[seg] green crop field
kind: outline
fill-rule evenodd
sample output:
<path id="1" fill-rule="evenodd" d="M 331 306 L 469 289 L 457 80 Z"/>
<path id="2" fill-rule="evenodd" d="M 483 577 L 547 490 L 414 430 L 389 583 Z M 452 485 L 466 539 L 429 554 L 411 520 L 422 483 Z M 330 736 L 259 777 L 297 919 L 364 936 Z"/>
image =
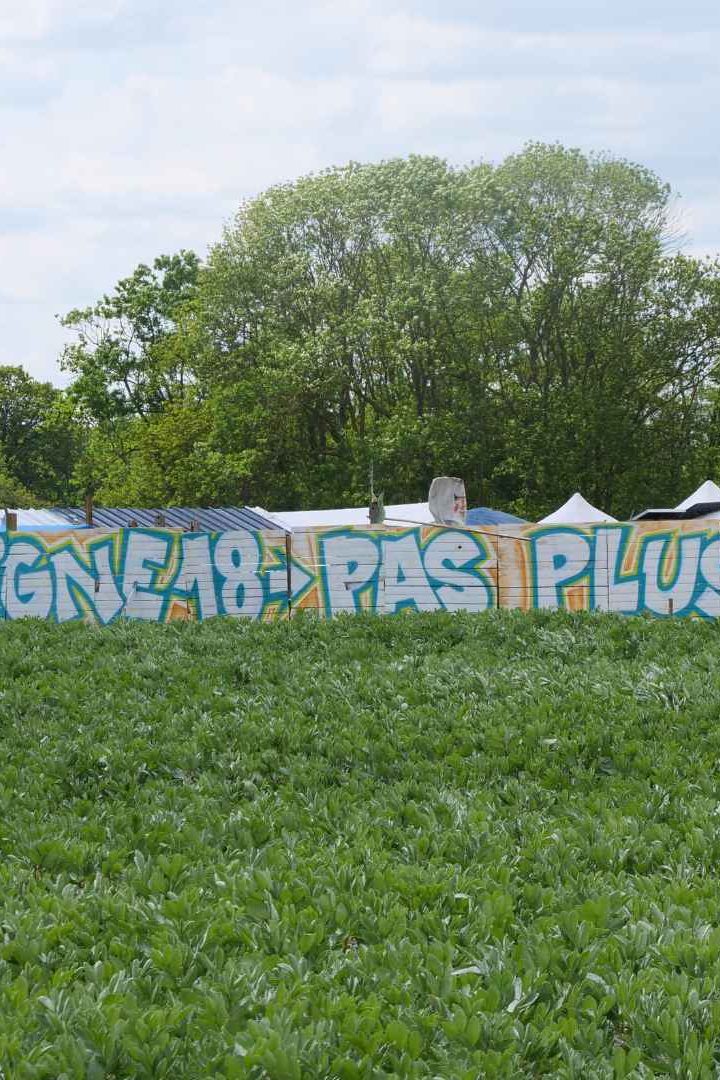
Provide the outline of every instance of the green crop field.
<path id="1" fill-rule="evenodd" d="M 0 1075 L 10 1078 L 339 1077 L 715 1077 L 720 1069 L 720 627 L 713 623 L 496 612 L 483 616 L 408 615 L 254 625 L 231 620 L 171 626 L 127 624 L 104 629 L 27 622 L 0 626 Z"/>

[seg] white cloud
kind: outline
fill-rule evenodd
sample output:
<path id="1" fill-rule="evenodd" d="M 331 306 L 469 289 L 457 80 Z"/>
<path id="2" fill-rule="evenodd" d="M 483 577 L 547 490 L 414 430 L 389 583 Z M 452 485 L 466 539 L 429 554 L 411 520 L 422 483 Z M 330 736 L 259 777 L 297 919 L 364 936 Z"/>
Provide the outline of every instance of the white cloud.
<path id="1" fill-rule="evenodd" d="M 120 83 L 93 94 L 86 82 L 70 82 L 56 100 L 30 118 L 19 112 L 4 123 L 7 154 L 0 170 L 0 197 L 10 206 L 20 193 L 23 201 L 48 195 L 124 195 L 134 192 L 173 196 L 226 190 L 231 185 L 258 187 L 295 172 L 323 164 L 312 149 L 314 135 L 353 108 L 354 88 L 350 80 L 338 79 L 322 83 L 290 80 L 255 68 L 230 67 L 185 79 L 133 73 Z M 277 171 L 282 154 L 282 173 Z"/>
<path id="2" fill-rule="evenodd" d="M 5 4 L 0 19 L 0 42 L 39 41 L 56 31 L 88 25 L 98 25 L 113 19 L 121 12 L 124 0 L 72 0 L 72 4 L 64 0 L 23 0 L 23 3 Z"/>

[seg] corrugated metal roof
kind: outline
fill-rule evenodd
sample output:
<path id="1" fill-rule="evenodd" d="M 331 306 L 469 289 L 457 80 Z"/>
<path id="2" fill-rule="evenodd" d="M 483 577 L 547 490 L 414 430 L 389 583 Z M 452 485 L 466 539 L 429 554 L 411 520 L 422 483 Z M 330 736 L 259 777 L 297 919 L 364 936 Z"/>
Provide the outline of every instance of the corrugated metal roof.
<path id="1" fill-rule="evenodd" d="M 157 527 L 157 517 L 162 515 L 168 528 L 189 528 L 194 520 L 202 531 L 221 531 L 241 529 L 252 531 L 277 531 L 282 528 L 278 523 L 247 507 L 200 508 L 196 507 L 144 508 L 110 508 L 93 506 L 93 522 L 96 527 L 107 528 L 127 528 L 132 520 L 142 527 Z M 85 525 L 85 508 L 58 508 L 52 512 L 61 516 L 68 522 L 75 525 Z"/>

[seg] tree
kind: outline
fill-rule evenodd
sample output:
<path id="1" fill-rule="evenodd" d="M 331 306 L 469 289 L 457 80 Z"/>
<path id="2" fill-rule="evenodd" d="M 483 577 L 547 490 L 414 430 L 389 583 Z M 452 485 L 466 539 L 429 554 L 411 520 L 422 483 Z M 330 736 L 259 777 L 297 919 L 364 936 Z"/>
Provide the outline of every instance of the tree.
<path id="1" fill-rule="evenodd" d="M 259 485 L 273 496 L 316 505 L 364 496 L 369 458 L 395 498 L 422 498 L 435 471 L 464 475 L 471 497 L 539 515 L 579 487 L 622 514 L 647 497 L 649 479 L 658 496 L 678 487 L 679 476 L 689 468 L 703 422 L 702 388 L 718 357 L 716 268 L 666 253 L 671 236 L 668 189 L 650 171 L 625 162 L 544 145 L 532 145 L 499 165 L 453 170 L 437 159 L 419 158 L 338 169 L 271 190 L 242 208 L 234 225 L 214 250 L 201 286 L 209 349 L 202 378 L 209 392 L 224 387 L 224 425 L 232 415 L 237 441 L 258 450 Z"/>
<path id="2" fill-rule="evenodd" d="M 667 189 L 648 171 L 626 163 L 545 146 L 531 146 L 495 170 L 499 214 L 483 238 L 507 268 L 507 287 L 499 294 L 501 313 L 478 327 L 477 354 L 491 357 L 498 382 L 497 404 L 506 426 L 503 461 L 495 465 L 493 486 L 501 503 L 509 498 L 531 516 L 545 510 L 577 488 L 622 515 L 645 504 L 650 490 L 661 503 L 680 488 L 683 473 L 692 470 L 703 423 L 702 393 L 719 356 L 717 267 L 665 253 L 671 239 Z M 482 291 L 475 306 L 490 308 Z M 463 400 L 473 402 L 473 380 Z"/>
<path id="3" fill-rule="evenodd" d="M 447 444 L 440 445 L 446 386 L 464 342 L 456 327 L 465 319 L 460 282 L 468 272 L 468 238 L 473 226 L 473 210 L 484 195 L 486 169 L 464 175 L 436 159 L 413 158 L 374 166 L 350 166 L 273 189 L 242 208 L 235 225 L 213 252 L 200 289 L 208 343 L 200 378 L 211 394 L 221 387 L 226 430 L 230 414 L 240 442 L 258 451 L 257 491 L 267 499 L 319 504 L 366 497 L 368 461 L 403 469 L 392 476 L 395 487 L 410 496 L 423 494 Z M 472 258 L 477 272 L 488 278 L 492 270 L 479 252 Z"/>
<path id="4" fill-rule="evenodd" d="M 533 143 L 500 164 L 454 169 L 438 158 L 419 157 L 338 168 L 271 189 L 244 204 L 203 268 L 187 251 L 141 267 L 98 305 L 64 320 L 80 334 L 64 359 L 76 378 L 71 392 L 89 415 L 92 427 L 84 481 L 119 501 L 124 492 L 137 501 L 248 501 L 278 509 L 366 501 L 370 462 L 388 501 L 423 498 L 435 473 L 462 475 L 472 502 L 495 503 L 534 517 L 554 507 L 577 487 L 621 517 L 649 501 L 666 501 L 714 457 L 714 398 L 720 343 L 719 266 L 674 253 L 669 191 L 651 171 L 624 161 Z"/>
<path id="5" fill-rule="evenodd" d="M 0 366 L 0 447 L 5 470 L 14 483 L 19 485 L 21 499 L 50 504 L 67 501 L 73 489 L 72 474 L 81 450 L 83 435 L 81 427 L 77 424 L 73 409 L 62 392 L 50 384 L 37 381 L 18 366 Z"/>
<path id="6" fill-rule="evenodd" d="M 33 496 L 10 472 L 2 454 L 0 452 L 0 509 L 8 508 L 15 509 L 31 506 L 33 502 Z"/>
<path id="7" fill-rule="evenodd" d="M 77 331 L 77 341 L 64 349 L 61 366 L 74 375 L 73 394 L 98 422 L 137 417 L 144 420 L 167 405 L 183 401 L 192 376 L 192 316 L 200 261 L 193 252 L 184 250 L 177 254 L 156 258 L 151 268 L 141 263 L 130 277 L 120 281 L 112 295 L 104 297 L 92 307 L 73 310 L 61 320 L 62 325 Z"/>
<path id="8" fill-rule="evenodd" d="M 162 418 L 191 410 L 195 394 L 193 385 L 194 309 L 200 261 L 192 251 L 156 258 L 151 268 L 141 263 L 130 277 L 120 280 L 113 293 L 89 308 L 73 310 L 61 320 L 63 326 L 75 330 L 78 338 L 64 350 L 60 365 L 74 376 L 70 393 L 76 411 L 84 417 L 87 434 L 87 448 L 74 474 L 80 489 L 116 501 L 165 501 L 175 493 L 170 483 L 151 481 L 150 461 L 158 460 L 152 446 L 168 426 Z"/>

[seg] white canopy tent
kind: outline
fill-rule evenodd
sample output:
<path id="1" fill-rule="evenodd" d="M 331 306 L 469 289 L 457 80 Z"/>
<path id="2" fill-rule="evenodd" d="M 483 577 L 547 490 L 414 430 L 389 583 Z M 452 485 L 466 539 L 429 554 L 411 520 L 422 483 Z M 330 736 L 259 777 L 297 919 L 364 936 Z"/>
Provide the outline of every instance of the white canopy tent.
<path id="1" fill-rule="evenodd" d="M 576 524 L 600 522 L 614 522 L 618 520 L 591 505 L 580 493 L 576 492 L 560 507 L 554 512 L 541 519 L 540 524 Z"/>
<path id="2" fill-rule="evenodd" d="M 254 511 L 268 518 L 290 532 L 314 527 L 369 527 L 368 507 L 299 511 L 271 512 L 255 506 Z M 408 524 L 432 525 L 436 523 L 429 511 L 427 502 L 421 503 L 385 505 L 385 524 L 392 526 Z"/>
<path id="3" fill-rule="evenodd" d="M 681 511 L 685 511 L 698 504 L 711 503 L 720 503 L 720 488 L 714 481 L 706 480 L 693 493 L 680 503 L 675 509 Z M 718 517 L 716 513 L 709 516 Z"/>

